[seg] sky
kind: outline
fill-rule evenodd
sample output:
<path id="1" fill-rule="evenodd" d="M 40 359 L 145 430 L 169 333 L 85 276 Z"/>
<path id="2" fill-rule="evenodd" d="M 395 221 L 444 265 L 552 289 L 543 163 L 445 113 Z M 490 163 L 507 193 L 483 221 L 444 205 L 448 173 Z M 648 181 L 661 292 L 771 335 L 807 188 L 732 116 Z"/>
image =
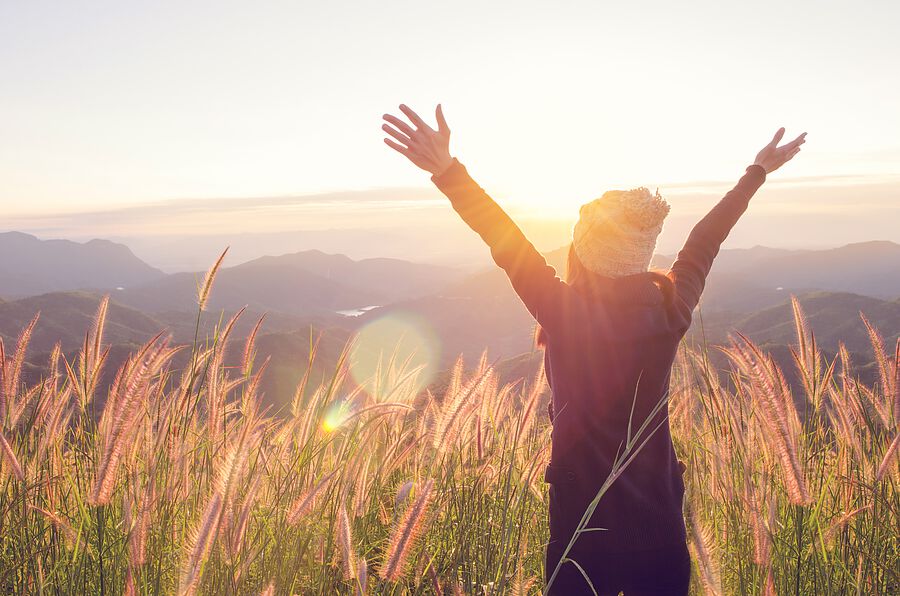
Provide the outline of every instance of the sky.
<path id="1" fill-rule="evenodd" d="M 504 207 L 524 219 L 574 218 L 578 206 L 610 188 L 657 187 L 673 202 L 673 215 L 702 213 L 736 179 L 779 125 L 790 135 L 809 132 L 804 151 L 770 181 L 793 191 L 767 193 L 762 212 L 837 222 L 853 210 L 848 238 L 891 235 L 884 218 L 900 217 L 900 75 L 900 2 L 705 2 L 394 2 L 34 2 L 0 2 L 0 205 L 7 216 L 0 229 L 21 229 L 47 236 L 109 236 L 122 226 L 132 235 L 350 228 L 367 225 L 370 213 L 336 197 L 351 193 L 399 226 L 439 199 L 425 174 L 382 145 L 381 115 L 404 101 L 432 120 L 434 105 L 441 101 L 452 130 L 451 150 Z M 822 246 L 831 238 L 805 226 L 784 242 Z M 311 201 L 325 202 L 316 214 L 283 208 L 286 203 Z M 759 234 L 741 242 L 777 244 L 779 239 L 758 224 Z M 186 209 L 201 216 L 180 219 Z"/>

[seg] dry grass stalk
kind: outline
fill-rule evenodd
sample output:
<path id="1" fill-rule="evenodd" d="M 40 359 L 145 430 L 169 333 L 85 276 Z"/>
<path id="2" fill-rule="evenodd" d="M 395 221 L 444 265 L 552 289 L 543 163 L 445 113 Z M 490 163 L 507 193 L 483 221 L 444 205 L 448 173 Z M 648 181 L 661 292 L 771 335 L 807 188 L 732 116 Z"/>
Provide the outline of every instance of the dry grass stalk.
<path id="1" fill-rule="evenodd" d="M 66 542 L 71 545 L 77 541 L 78 536 L 71 524 L 59 515 L 41 507 L 29 504 L 28 509 L 38 512 L 50 522 L 56 530 L 61 532 L 66 539 Z"/>
<path id="2" fill-rule="evenodd" d="M 229 338 L 237 322 L 246 308 L 241 308 L 226 324 L 217 337 L 208 369 L 207 382 L 207 406 L 208 412 L 207 421 L 209 442 L 214 447 L 218 445 L 219 438 L 224 432 L 224 414 L 225 404 L 229 390 L 228 381 L 225 377 L 224 365 L 225 351 L 227 347 Z"/>
<path id="3" fill-rule="evenodd" d="M 885 402 L 893 411 L 894 421 L 898 420 L 900 405 L 900 387 L 898 387 L 898 374 L 897 363 L 899 359 L 895 359 L 893 363 L 889 362 L 883 339 L 879 332 L 861 312 L 860 315 L 868 333 L 877 365 L 881 387 Z M 900 338 L 897 343 L 900 345 Z"/>
<path id="4" fill-rule="evenodd" d="M 198 287 L 197 301 L 200 312 L 206 309 L 208 299 L 210 295 L 212 288 L 214 282 L 220 267 L 229 249 L 227 247 L 218 258 L 216 262 L 206 274 L 203 281 Z"/>
<path id="5" fill-rule="evenodd" d="M 133 573 L 131 568 L 129 568 L 126 573 L 123 590 L 123 596 L 136 596 L 138 592 L 135 585 L 135 581 Z"/>
<path id="6" fill-rule="evenodd" d="M 267 315 L 263 314 L 258 320 L 251 332 L 246 339 L 245 346 L 241 362 L 241 371 L 244 376 L 249 374 L 252 363 L 255 358 L 255 344 L 257 335 Z"/>
<path id="7" fill-rule="evenodd" d="M 475 375 L 454 394 L 446 394 L 439 414 L 436 419 L 432 436 L 432 446 L 440 452 L 452 445 L 456 439 L 458 430 L 465 420 L 467 416 L 475 411 L 479 405 L 474 400 L 490 372 L 486 370 L 480 375 Z"/>
<path id="8" fill-rule="evenodd" d="M 756 565 L 764 567 L 769 564 L 771 557 L 771 536 L 763 518 L 762 509 L 766 504 L 753 485 L 748 472 L 746 472 L 744 502 L 750 516 L 750 525 L 753 542 L 753 561 Z"/>
<path id="9" fill-rule="evenodd" d="M 5 344 L 2 338 L 0 338 L 0 423 L 5 423 L 10 401 L 11 397 L 7 388 L 8 382 L 7 380 L 10 374 L 10 364 L 6 356 L 5 349 Z"/>
<path id="10" fill-rule="evenodd" d="M 307 491 L 296 500 L 290 508 L 286 520 L 289 525 L 297 525 L 300 521 L 312 508 L 317 497 L 327 485 L 332 478 L 337 474 L 338 470 L 334 470 L 323 478 L 312 488 Z"/>
<path id="11" fill-rule="evenodd" d="M 223 498 L 220 492 L 215 491 L 211 496 L 198 523 L 193 531 L 182 567 L 178 592 L 182 596 L 188 596 L 195 593 L 199 585 L 202 565 L 211 549 L 217 535 L 223 511 Z"/>
<path id="12" fill-rule="evenodd" d="M 434 479 L 429 479 L 425 484 L 414 502 L 406 511 L 392 533 L 389 542 L 384 561 L 379 574 L 384 581 L 397 582 L 403 575 L 405 566 L 418 536 L 422 530 L 423 523 L 432 494 Z"/>
<path id="13" fill-rule="evenodd" d="M 777 596 L 777 589 L 775 585 L 774 571 L 771 565 L 766 568 L 765 575 L 764 584 L 762 592 L 762 596 Z"/>
<path id="14" fill-rule="evenodd" d="M 20 410 L 16 399 L 18 393 L 22 368 L 25 362 L 26 351 L 35 327 L 40 316 L 39 311 L 19 334 L 16 350 L 11 360 L 7 359 L 2 341 L 0 341 L 0 428 L 4 421 L 11 427 L 16 424 Z"/>
<path id="15" fill-rule="evenodd" d="M 771 442 L 766 442 L 766 446 L 772 446 L 781 470 L 786 488 L 793 504 L 806 504 L 810 502 L 810 497 L 798 455 L 796 411 L 789 399 L 786 399 L 783 390 L 783 378 L 771 358 L 764 355 L 755 344 L 745 337 L 741 335 L 742 343 L 732 342 L 732 349 L 725 351 L 742 373 L 746 375 L 753 389 L 752 395 L 759 405 L 762 415 L 762 419 L 770 432 Z"/>
<path id="16" fill-rule="evenodd" d="M 135 504 L 136 508 L 133 524 L 126 524 L 129 528 L 129 541 L 130 563 L 133 567 L 141 567 L 146 561 L 147 534 L 149 530 L 151 513 L 153 509 L 155 498 L 154 482 L 151 478 L 140 498 Z M 126 511 L 130 511 L 130 507 L 126 507 Z"/>
<path id="17" fill-rule="evenodd" d="M 355 584 L 355 592 L 356 596 L 363 596 L 367 593 L 368 575 L 368 565 L 366 559 L 362 557 L 360 557 L 357 562 L 357 574 Z"/>
<path id="18" fill-rule="evenodd" d="M 86 333 L 81 350 L 77 358 L 76 371 L 64 357 L 63 361 L 70 383 L 74 389 L 80 406 L 83 412 L 92 400 L 100 379 L 103 366 L 108 356 L 109 348 L 103 348 L 102 341 L 108 314 L 109 297 L 104 295 L 99 305 L 90 331 Z"/>
<path id="19" fill-rule="evenodd" d="M 345 507 L 342 503 L 338 510 L 338 518 L 335 526 L 336 542 L 344 579 L 351 580 L 355 580 L 357 575 L 357 556 L 354 549 L 350 520 Z"/>
<path id="20" fill-rule="evenodd" d="M 24 481 L 25 478 L 23 470 L 11 446 L 2 431 L 0 431 L 0 452 L 2 452 L 2 460 L 5 461 L 15 477 L 20 481 Z"/>
<path id="21" fill-rule="evenodd" d="M 697 513 L 699 509 L 696 505 L 692 508 L 689 518 L 690 545 L 696 561 L 702 587 L 705 594 L 715 596 L 723 595 L 720 570 L 713 551 L 713 541 L 711 533 L 708 528 L 704 527 Z"/>
<path id="22" fill-rule="evenodd" d="M 216 471 L 212 494 L 209 499 L 202 516 L 195 526 L 182 566 L 179 594 L 186 595 L 195 593 L 199 585 L 202 566 L 206 559 L 218 534 L 226 509 L 230 508 L 234 493 L 244 473 L 249 453 L 258 441 L 257 429 L 252 419 L 247 420 Z"/>
<path id="23" fill-rule="evenodd" d="M 522 437 L 526 436 L 530 429 L 534 420 L 538 402 L 544 390 L 545 384 L 545 376 L 543 365 L 541 365 L 534 378 L 532 386 L 524 403 L 516 435 L 520 442 Z"/>
<path id="24" fill-rule="evenodd" d="M 409 480 L 405 482 L 397 489 L 394 501 L 394 506 L 395 510 L 400 508 L 406 501 L 413 486 L 413 481 Z"/>
<path id="25" fill-rule="evenodd" d="M 826 543 L 831 542 L 836 534 L 846 526 L 851 521 L 862 512 L 872 509 L 872 504 L 868 504 L 843 514 L 828 527 L 823 536 Z"/>
<path id="26" fill-rule="evenodd" d="M 158 336 L 142 349 L 136 360 L 132 362 L 118 398 L 112 402 L 113 415 L 101 421 L 106 427 L 104 434 L 104 448 L 95 478 L 89 501 L 95 505 L 104 505 L 108 503 L 117 479 L 117 475 L 123 452 L 128 442 L 138 416 L 142 398 L 146 395 L 152 377 L 157 374 L 171 356 L 171 352 L 167 352 L 165 344 L 155 346 Z"/>
<path id="27" fill-rule="evenodd" d="M 896 471 L 900 463 L 900 431 L 898 431 L 885 452 L 876 474 L 876 481 L 882 481 L 892 467 Z"/>
<path id="28" fill-rule="evenodd" d="M 232 558 L 241 551 L 249 522 L 250 517 L 260 489 L 262 475 L 258 473 L 253 475 L 253 479 L 241 505 L 238 515 L 232 528 L 229 540 L 229 547 Z"/>

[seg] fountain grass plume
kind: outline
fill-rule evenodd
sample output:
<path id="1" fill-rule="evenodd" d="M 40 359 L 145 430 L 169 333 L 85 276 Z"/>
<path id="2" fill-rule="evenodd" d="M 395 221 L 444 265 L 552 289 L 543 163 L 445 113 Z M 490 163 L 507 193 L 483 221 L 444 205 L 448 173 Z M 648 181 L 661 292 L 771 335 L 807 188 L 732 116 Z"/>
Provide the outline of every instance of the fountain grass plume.
<path id="1" fill-rule="evenodd" d="M 409 506 L 391 534 L 383 563 L 379 573 L 380 577 L 385 581 L 396 582 L 402 577 L 406 565 L 416 541 L 423 528 L 424 521 L 432 495 L 435 480 L 429 479 L 420 490 L 419 494 L 413 503 Z"/>
<path id="2" fill-rule="evenodd" d="M 353 540 L 350 521 L 345 505 L 342 503 L 338 510 L 338 517 L 335 526 L 336 542 L 338 546 L 338 552 L 344 579 L 351 580 L 355 580 L 357 575 L 357 557 L 353 545 Z"/>
<path id="3" fill-rule="evenodd" d="M 200 312 L 206 309 L 207 303 L 212 290 L 213 284 L 223 261 L 228 252 L 229 248 L 226 248 L 220 255 L 215 263 L 207 272 L 202 282 L 198 287 L 197 302 Z"/>

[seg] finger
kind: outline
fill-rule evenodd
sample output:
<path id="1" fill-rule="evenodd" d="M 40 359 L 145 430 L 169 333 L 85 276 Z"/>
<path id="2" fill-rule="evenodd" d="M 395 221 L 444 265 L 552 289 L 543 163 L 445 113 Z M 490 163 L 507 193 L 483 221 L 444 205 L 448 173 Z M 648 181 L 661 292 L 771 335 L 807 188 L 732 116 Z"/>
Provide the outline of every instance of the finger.
<path id="1" fill-rule="evenodd" d="M 432 130 L 414 111 L 407 106 L 402 103 L 399 107 L 403 112 L 418 129 L 430 131 Z"/>
<path id="2" fill-rule="evenodd" d="M 412 145 L 412 140 L 405 135 L 399 132 L 390 126 L 386 124 L 382 125 L 382 130 L 391 136 L 404 145 L 408 147 Z"/>
<path id="3" fill-rule="evenodd" d="M 386 114 L 382 116 L 384 120 L 394 125 L 398 129 L 406 135 L 411 138 L 415 132 L 411 127 L 401 120 L 389 114 Z"/>
<path id="4" fill-rule="evenodd" d="M 409 149 L 389 139 L 385 138 L 384 141 L 388 146 L 407 157 L 410 157 L 411 153 Z"/>
<path id="5" fill-rule="evenodd" d="M 805 143 L 805 138 L 807 133 L 803 133 L 789 143 L 784 146 L 790 148 L 798 147 L 804 143 Z"/>
<path id="6" fill-rule="evenodd" d="M 781 127 L 775 134 L 771 142 L 770 141 L 770 146 L 775 147 L 780 141 L 783 137 L 785 132 L 785 128 Z"/>
<path id="7" fill-rule="evenodd" d="M 785 154 L 781 157 L 781 163 L 783 164 L 789 162 L 796 154 L 800 152 L 800 151 L 799 147 Z"/>
<path id="8" fill-rule="evenodd" d="M 450 130 L 443 113 L 441 104 L 438 104 L 436 110 L 436 117 L 438 125 L 438 131 L 444 134 L 449 134 Z"/>

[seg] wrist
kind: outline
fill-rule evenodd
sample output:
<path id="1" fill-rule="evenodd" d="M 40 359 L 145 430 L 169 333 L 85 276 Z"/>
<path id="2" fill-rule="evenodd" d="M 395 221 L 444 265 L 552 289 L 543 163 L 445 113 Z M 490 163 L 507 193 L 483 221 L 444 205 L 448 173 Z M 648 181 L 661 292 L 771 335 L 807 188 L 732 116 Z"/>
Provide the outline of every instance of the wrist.
<path id="1" fill-rule="evenodd" d="M 434 177 L 440 176 L 449 170 L 450 168 L 456 161 L 454 157 L 448 155 L 446 159 L 437 164 L 431 172 Z"/>

